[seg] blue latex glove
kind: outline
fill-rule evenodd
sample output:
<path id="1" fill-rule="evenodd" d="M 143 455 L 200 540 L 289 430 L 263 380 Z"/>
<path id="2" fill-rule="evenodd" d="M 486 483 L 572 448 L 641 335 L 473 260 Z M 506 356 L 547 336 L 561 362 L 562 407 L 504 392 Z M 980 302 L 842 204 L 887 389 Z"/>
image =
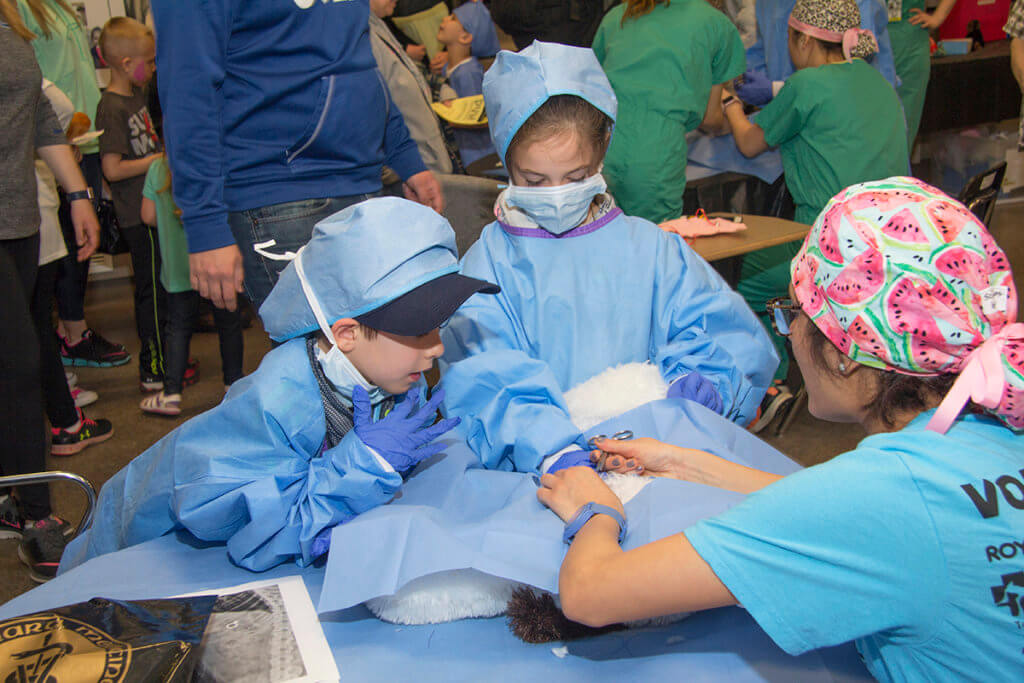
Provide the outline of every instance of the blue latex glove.
<path id="1" fill-rule="evenodd" d="M 590 456 L 590 452 L 581 450 L 575 450 L 564 454 L 548 469 L 547 473 L 552 474 L 560 470 L 576 466 L 586 466 L 596 469 L 596 463 L 591 462 Z"/>
<path id="2" fill-rule="evenodd" d="M 743 74 L 742 79 L 737 81 L 734 87 L 736 94 L 743 102 L 757 106 L 763 106 L 773 99 L 772 81 L 765 75 L 757 71 L 748 70 Z"/>
<path id="3" fill-rule="evenodd" d="M 408 391 L 403 401 L 395 406 L 387 416 L 376 422 L 372 418 L 372 411 L 368 393 L 360 385 L 353 389 L 353 405 L 354 431 L 363 443 L 384 458 L 397 472 L 405 473 L 421 461 L 444 450 L 444 444 L 430 444 L 437 438 L 460 424 L 460 418 L 445 419 L 433 424 L 437 408 L 444 396 L 444 391 L 437 390 L 428 402 L 419 408 L 419 388 Z"/>
<path id="4" fill-rule="evenodd" d="M 684 398 L 698 403 L 721 415 L 723 406 L 721 398 L 711 381 L 706 378 L 698 372 L 692 372 L 674 381 L 670 386 L 667 394 L 668 398 Z"/>

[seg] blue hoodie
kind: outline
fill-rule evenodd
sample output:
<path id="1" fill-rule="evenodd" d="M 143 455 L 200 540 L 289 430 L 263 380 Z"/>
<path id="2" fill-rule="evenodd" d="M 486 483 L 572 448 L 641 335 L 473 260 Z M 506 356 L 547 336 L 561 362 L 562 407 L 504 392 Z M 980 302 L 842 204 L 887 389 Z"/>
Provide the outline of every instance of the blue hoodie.
<path id="1" fill-rule="evenodd" d="M 405 179 L 426 169 L 376 67 L 368 37 L 368 0 L 152 0 L 158 38 L 157 59 L 166 144 L 174 179 L 174 198 L 181 210 L 191 253 L 205 251 L 234 244 L 226 213 L 304 199 L 345 196 L 377 191 L 381 186 L 381 164 L 386 163 Z"/>

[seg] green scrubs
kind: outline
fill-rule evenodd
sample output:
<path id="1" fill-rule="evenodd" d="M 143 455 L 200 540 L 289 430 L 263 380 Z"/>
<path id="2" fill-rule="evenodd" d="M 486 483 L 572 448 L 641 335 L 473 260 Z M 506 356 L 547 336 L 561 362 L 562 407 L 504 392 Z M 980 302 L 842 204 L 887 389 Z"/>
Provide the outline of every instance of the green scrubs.
<path id="1" fill-rule="evenodd" d="M 625 5 L 616 6 L 604 17 L 592 45 L 618 97 L 618 116 L 603 172 L 612 194 L 625 213 L 658 222 L 681 216 L 687 154 L 686 133 L 697 128 L 705 115 L 712 86 L 744 73 L 745 53 L 738 31 L 725 15 L 703 0 L 673 0 L 669 5 L 657 4 L 650 13 L 621 23 Z"/>
<path id="2" fill-rule="evenodd" d="M 796 205 L 795 221 L 811 225 L 832 196 L 850 185 L 909 173 L 909 156 L 902 111 L 896 92 L 878 71 L 862 60 L 856 60 L 800 70 L 789 77 L 777 96 L 759 113 L 756 122 L 763 129 L 767 145 L 780 148 L 786 182 Z M 755 312 L 763 311 L 767 299 L 786 295 L 790 279 L 789 263 L 800 248 L 800 241 L 753 252 L 745 257 L 738 290 Z M 783 361 L 776 378 L 784 377 L 787 369 L 783 340 L 772 334 Z M 767 324 L 767 314 L 761 317 Z"/>
<path id="3" fill-rule="evenodd" d="M 89 116 L 91 121 L 95 122 L 97 105 L 100 97 L 91 51 L 84 29 L 77 16 L 69 13 L 52 1 L 44 2 L 44 6 L 51 16 L 48 38 L 24 0 L 19 0 L 17 6 L 20 15 L 29 30 L 36 35 L 32 45 L 43 76 L 52 82 L 69 97 L 76 111 L 80 111 Z M 96 153 L 99 149 L 98 140 L 79 147 L 84 154 Z"/>
<path id="4" fill-rule="evenodd" d="M 897 90 L 903 106 L 906 118 L 908 147 L 912 148 L 921 118 L 930 72 L 930 53 L 929 32 L 924 28 L 909 23 L 911 9 L 925 9 L 924 0 L 903 0 L 901 18 L 888 23 L 888 31 L 892 47 L 896 72 L 902 83 Z"/>

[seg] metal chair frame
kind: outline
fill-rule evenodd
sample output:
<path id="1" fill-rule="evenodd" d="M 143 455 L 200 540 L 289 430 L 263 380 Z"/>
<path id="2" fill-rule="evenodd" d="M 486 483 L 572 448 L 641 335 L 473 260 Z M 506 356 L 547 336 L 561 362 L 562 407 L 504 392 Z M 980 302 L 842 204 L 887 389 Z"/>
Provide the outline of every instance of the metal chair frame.
<path id="1" fill-rule="evenodd" d="M 16 475 L 0 476 L 0 487 L 5 487 L 22 485 L 43 484 L 64 480 L 73 482 L 82 488 L 87 498 L 87 505 L 86 510 L 78 524 L 73 538 L 77 536 L 91 524 L 96 502 L 96 493 L 94 488 L 88 480 L 81 476 L 73 473 L 61 471 L 49 471 L 45 472 Z"/>
<path id="2" fill-rule="evenodd" d="M 991 168 L 969 179 L 965 184 L 958 197 L 959 201 L 967 207 L 986 227 L 990 227 L 991 221 L 1007 168 L 1006 162 L 1001 162 Z"/>

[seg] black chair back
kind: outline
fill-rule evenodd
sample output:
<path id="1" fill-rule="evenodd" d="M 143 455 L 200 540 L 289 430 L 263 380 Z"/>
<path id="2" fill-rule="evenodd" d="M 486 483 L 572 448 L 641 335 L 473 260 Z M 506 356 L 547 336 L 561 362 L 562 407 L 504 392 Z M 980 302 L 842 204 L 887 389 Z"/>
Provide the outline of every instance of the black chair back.
<path id="1" fill-rule="evenodd" d="M 1007 168 L 1006 162 L 1001 162 L 993 167 L 971 178 L 965 185 L 958 198 L 985 226 L 989 227 Z"/>

